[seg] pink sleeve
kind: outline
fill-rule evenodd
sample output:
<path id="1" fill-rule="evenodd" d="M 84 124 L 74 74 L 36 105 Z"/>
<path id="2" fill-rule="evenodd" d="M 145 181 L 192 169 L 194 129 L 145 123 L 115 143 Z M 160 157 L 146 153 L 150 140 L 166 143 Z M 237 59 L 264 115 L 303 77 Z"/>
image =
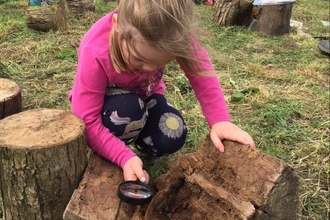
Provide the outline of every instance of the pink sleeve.
<path id="1" fill-rule="evenodd" d="M 84 48 L 79 50 L 79 59 L 75 81 L 74 85 L 70 93 L 71 109 L 73 113 L 79 117 L 85 122 L 86 128 L 87 143 L 96 153 L 123 168 L 128 159 L 129 159 L 135 155 L 133 151 L 126 146 L 125 143 L 110 133 L 108 129 L 103 126 L 101 119 L 101 111 L 103 104 L 108 79 L 105 71 L 104 70 L 104 62 L 96 58 L 94 51 Z"/>
<path id="2" fill-rule="evenodd" d="M 223 92 L 220 85 L 219 81 L 216 75 L 212 76 L 200 76 L 192 74 L 189 71 L 185 66 L 185 65 L 179 62 L 181 67 L 185 73 L 195 93 L 197 98 L 200 103 L 203 113 L 210 127 L 214 124 L 221 121 L 231 121 L 230 115 L 225 101 Z M 203 48 L 199 47 L 197 56 L 201 63 L 203 68 L 207 71 L 214 72 L 214 69 L 208 55 L 207 51 Z"/>

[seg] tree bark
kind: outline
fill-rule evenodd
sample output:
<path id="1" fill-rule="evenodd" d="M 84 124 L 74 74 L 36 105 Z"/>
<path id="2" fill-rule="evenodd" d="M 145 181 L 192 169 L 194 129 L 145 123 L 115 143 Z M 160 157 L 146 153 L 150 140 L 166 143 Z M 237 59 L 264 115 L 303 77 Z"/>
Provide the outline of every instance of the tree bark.
<path id="1" fill-rule="evenodd" d="M 285 4 L 263 5 L 260 7 L 256 26 L 255 26 L 254 30 L 265 34 L 271 36 L 280 36 L 289 33 L 290 27 L 290 22 L 293 4 L 294 3 L 283 3 Z"/>
<path id="2" fill-rule="evenodd" d="M 291 167 L 282 161 L 264 154 L 260 152 L 233 142 L 225 142 L 226 151 L 221 155 L 215 147 L 209 137 L 207 138 L 202 147 L 198 152 L 181 156 L 172 164 L 168 173 L 155 180 L 155 185 L 158 192 L 149 205 L 145 215 L 145 220 L 157 219 L 191 219 L 207 219 L 211 220 L 216 219 L 228 220 L 237 219 L 247 220 L 258 219 L 276 220 L 283 219 L 296 219 L 299 202 L 298 197 L 298 179 Z"/>
<path id="3" fill-rule="evenodd" d="M 235 25 L 246 26 L 251 22 L 252 18 L 252 16 L 253 0 L 216 0 L 214 6 L 213 17 L 213 21 L 217 23 L 221 26 L 230 26 Z"/>
<path id="4" fill-rule="evenodd" d="M 0 120 L 10 115 L 18 113 L 22 111 L 22 101 L 21 90 L 19 86 L 14 82 L 8 79 L 0 78 Z"/>
<path id="5" fill-rule="evenodd" d="M 66 28 L 66 6 L 65 1 L 61 0 L 58 5 L 41 6 L 37 6 L 29 7 L 26 10 L 26 23 L 27 27 L 28 27 L 35 30 L 47 32 L 47 31 L 51 30 L 55 31 L 60 30 L 65 30 Z"/>
<path id="6" fill-rule="evenodd" d="M 34 109 L 6 117 L 0 121 L 0 185 L 3 208 L 4 219 L 9 220 L 13 219 L 27 220 L 34 219 L 38 220 L 51 219 L 61 219 L 66 205 L 69 201 L 72 194 L 78 185 L 87 164 L 87 149 L 85 137 L 85 128 L 84 123 L 80 119 L 69 112 L 56 109 Z"/>
<path id="7" fill-rule="evenodd" d="M 67 0 L 68 9 L 72 11 L 78 12 L 79 13 L 83 13 L 85 11 L 95 11 L 95 7 L 94 0 Z"/>
<path id="8" fill-rule="evenodd" d="M 119 167 L 94 153 L 91 157 L 82 180 L 77 190 L 75 190 L 65 210 L 63 217 L 64 220 L 88 220 L 92 219 L 103 220 L 113 219 L 124 220 L 131 220 L 137 208 L 136 206 L 130 205 L 120 201 L 117 195 L 118 186 L 123 180 L 122 175 L 123 177 L 122 171 Z"/>
<path id="9" fill-rule="evenodd" d="M 114 164 L 94 154 L 90 160 L 82 181 L 72 197 L 65 211 L 64 220 L 113 219 L 124 220 L 129 219 L 158 220 L 181 219 L 199 219 L 212 220 L 216 219 L 227 220 L 266 220 L 295 219 L 298 207 L 298 180 L 291 167 L 282 161 L 257 151 L 233 142 L 225 142 L 226 151 L 222 155 L 215 147 L 208 136 L 199 152 L 179 156 L 171 165 L 169 172 L 155 180 L 154 184 L 156 194 L 150 204 L 139 207 L 130 205 L 120 201 L 117 196 L 117 188 L 122 180 L 122 171 Z"/>

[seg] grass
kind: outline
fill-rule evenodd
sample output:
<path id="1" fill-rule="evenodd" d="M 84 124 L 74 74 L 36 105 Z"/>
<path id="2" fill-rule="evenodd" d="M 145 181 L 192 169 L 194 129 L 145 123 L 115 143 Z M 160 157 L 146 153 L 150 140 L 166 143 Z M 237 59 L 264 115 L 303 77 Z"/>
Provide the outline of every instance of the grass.
<path id="1" fill-rule="evenodd" d="M 330 65 L 329 56 L 322 54 L 317 47 L 320 39 L 298 35 L 295 29 L 290 30 L 289 34 L 278 37 L 268 37 L 260 33 L 247 31 L 244 27 L 220 27 L 212 21 L 212 8 L 200 4 L 197 8 L 198 15 L 197 22 L 201 29 L 201 38 L 207 49 L 218 73 L 234 123 L 246 130 L 254 137 L 258 149 L 284 161 L 293 166 L 300 181 L 300 195 L 301 211 L 298 215 L 298 219 L 313 220 L 329 220 L 329 180 L 330 128 L 329 105 Z M 96 12 L 89 12 L 79 16 L 68 13 L 67 31 L 45 33 L 28 29 L 25 24 L 26 0 L 0 0 L 0 77 L 12 79 L 22 87 L 24 111 L 37 108 L 53 108 L 70 109 L 67 96 L 73 82 L 77 60 L 76 52 L 80 40 L 89 27 L 99 18 L 115 7 L 113 2 L 102 6 L 96 0 Z M 189 135 L 186 145 L 180 152 L 162 160 L 150 169 L 150 173 L 155 177 L 167 171 L 169 163 L 181 154 L 196 151 L 209 131 L 199 106 L 187 81 L 176 64 L 169 64 L 165 78 L 167 89 L 167 96 L 182 113 L 188 125 Z M 327 0 L 297 0 L 294 4 L 291 19 L 303 22 L 303 31 L 314 36 L 329 36 L 329 28 L 322 25 L 321 20 L 328 21 L 330 4 Z M 244 99 L 237 102 L 231 101 L 231 95 L 251 88 L 259 91 L 247 94 Z"/>

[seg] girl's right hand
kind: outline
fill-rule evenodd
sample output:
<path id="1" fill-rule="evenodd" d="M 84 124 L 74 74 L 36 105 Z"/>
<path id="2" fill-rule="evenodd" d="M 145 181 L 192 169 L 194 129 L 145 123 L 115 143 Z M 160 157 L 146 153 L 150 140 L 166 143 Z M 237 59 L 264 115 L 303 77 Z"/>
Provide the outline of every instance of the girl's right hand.
<path id="1" fill-rule="evenodd" d="M 141 159 L 137 156 L 135 156 L 131 158 L 125 163 L 123 170 L 124 180 L 127 181 L 134 181 L 138 180 L 144 183 L 148 183 L 149 181 L 149 177 L 148 173 L 144 170 L 143 169 L 143 163 Z"/>

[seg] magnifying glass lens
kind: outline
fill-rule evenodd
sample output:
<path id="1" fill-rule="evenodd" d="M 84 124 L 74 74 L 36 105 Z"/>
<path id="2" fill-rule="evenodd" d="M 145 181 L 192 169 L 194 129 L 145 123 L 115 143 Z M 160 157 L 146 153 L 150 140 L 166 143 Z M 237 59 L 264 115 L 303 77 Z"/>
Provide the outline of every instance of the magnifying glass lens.
<path id="1" fill-rule="evenodd" d="M 147 184 L 137 181 L 127 181 L 122 183 L 121 183 L 118 188 L 118 196 L 121 200 L 130 204 L 139 205 L 141 205 L 146 204 L 150 202 L 153 194 L 153 191 L 151 187 Z"/>
<path id="2" fill-rule="evenodd" d="M 123 194 L 129 197 L 138 198 L 147 198 L 151 196 L 152 194 L 149 188 L 147 188 L 141 185 L 132 184 L 129 184 L 122 186 L 120 189 Z"/>

